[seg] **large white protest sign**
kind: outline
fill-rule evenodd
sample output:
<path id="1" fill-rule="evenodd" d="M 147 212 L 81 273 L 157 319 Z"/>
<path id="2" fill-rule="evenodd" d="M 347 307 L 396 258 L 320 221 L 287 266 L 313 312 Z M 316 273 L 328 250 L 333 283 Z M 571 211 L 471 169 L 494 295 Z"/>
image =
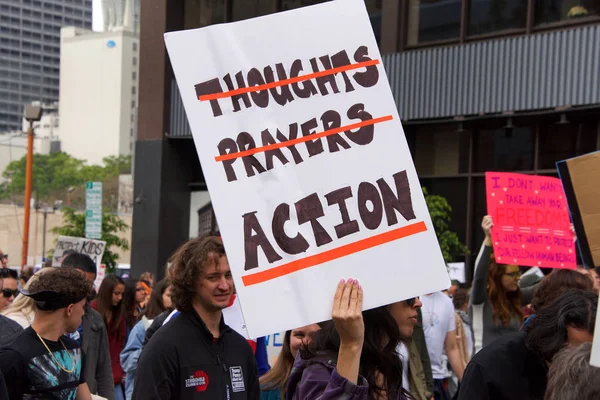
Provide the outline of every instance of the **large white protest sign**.
<path id="1" fill-rule="evenodd" d="M 106 247 L 106 242 L 104 241 L 73 237 L 65 236 L 59 236 L 52 260 L 52 267 L 60 267 L 64 258 L 71 253 L 82 253 L 91 257 L 96 264 L 98 269 L 100 269 L 102 257 Z"/>
<path id="2" fill-rule="evenodd" d="M 450 282 L 435 235 L 364 4 L 362 0 L 335 1 L 240 22 L 165 34 L 166 43 L 231 267 L 249 335 L 255 337 L 331 319 L 331 306 L 336 286 L 341 278 L 358 278 L 364 289 L 364 309 L 368 309 L 449 287 Z"/>

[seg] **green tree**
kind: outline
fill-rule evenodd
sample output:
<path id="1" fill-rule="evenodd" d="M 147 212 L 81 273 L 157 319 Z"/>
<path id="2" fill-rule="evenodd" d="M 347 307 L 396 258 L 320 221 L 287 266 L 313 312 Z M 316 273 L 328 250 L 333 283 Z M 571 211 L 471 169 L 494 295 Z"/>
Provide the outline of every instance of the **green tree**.
<path id="1" fill-rule="evenodd" d="M 110 156 L 103 158 L 104 169 L 109 177 L 116 176 L 124 174 L 131 174 L 131 167 L 132 159 L 131 155 L 124 156 L 123 154 L 119 156 Z"/>
<path id="2" fill-rule="evenodd" d="M 114 251 L 113 247 L 125 251 L 129 249 L 129 244 L 127 240 L 119 237 L 115 233 L 127 231 L 128 225 L 117 216 L 111 213 L 103 212 L 102 227 L 102 235 L 101 240 L 106 242 L 106 248 L 101 262 L 106 265 L 107 273 L 111 273 L 115 272 L 116 267 L 119 254 Z M 79 213 L 71 208 L 62 208 L 63 218 L 62 226 L 53 228 L 50 231 L 55 234 L 59 235 L 75 237 L 85 237 L 85 213 Z"/>
<path id="3" fill-rule="evenodd" d="M 437 195 L 429 194 L 425 188 L 422 188 L 423 192 L 436 234 L 444 259 L 446 263 L 452 262 L 455 257 L 460 255 L 464 255 L 468 253 L 467 247 L 461 242 L 457 234 L 450 230 L 450 224 L 452 217 L 452 208 L 448 202 L 444 197 Z"/>

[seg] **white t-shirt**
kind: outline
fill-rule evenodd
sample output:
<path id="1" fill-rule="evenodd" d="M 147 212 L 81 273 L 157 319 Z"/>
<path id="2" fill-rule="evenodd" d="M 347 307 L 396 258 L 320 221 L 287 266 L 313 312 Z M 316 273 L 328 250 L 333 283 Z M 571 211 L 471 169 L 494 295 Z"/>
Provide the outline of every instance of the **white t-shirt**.
<path id="1" fill-rule="evenodd" d="M 420 299 L 423 305 L 421 309 L 423 318 L 423 326 L 426 342 L 431 363 L 432 373 L 434 379 L 445 379 L 445 370 L 442 357 L 444 353 L 445 345 L 445 340 L 447 333 L 455 330 L 455 324 L 454 309 L 452 301 L 448 296 L 441 292 L 437 292 L 430 295 L 421 296 Z"/>
<path id="2" fill-rule="evenodd" d="M 402 386 L 406 391 L 410 392 L 409 368 L 409 355 L 408 350 L 406 346 L 402 341 L 397 345 L 396 351 L 399 355 L 400 359 L 402 363 Z"/>

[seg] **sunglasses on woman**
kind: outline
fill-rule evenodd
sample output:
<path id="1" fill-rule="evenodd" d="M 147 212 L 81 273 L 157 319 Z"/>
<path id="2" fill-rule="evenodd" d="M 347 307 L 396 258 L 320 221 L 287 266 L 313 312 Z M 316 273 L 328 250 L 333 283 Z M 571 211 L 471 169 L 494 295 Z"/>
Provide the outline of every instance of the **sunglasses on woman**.
<path id="1" fill-rule="evenodd" d="M 2 289 L 2 294 L 5 298 L 9 298 L 12 296 L 16 297 L 20 292 L 18 291 L 20 290 L 14 290 L 10 289 L 6 288 L 8 289 Z"/>
<path id="2" fill-rule="evenodd" d="M 412 298 L 405 300 L 406 303 L 409 307 L 413 307 L 415 304 L 417 297 L 413 297 L 415 298 Z"/>

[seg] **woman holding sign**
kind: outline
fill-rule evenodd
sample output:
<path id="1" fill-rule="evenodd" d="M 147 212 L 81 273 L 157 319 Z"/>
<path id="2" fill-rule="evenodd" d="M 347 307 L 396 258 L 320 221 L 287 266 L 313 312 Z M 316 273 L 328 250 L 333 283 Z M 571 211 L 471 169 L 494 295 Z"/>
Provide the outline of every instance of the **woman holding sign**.
<path id="1" fill-rule="evenodd" d="M 351 280 L 339 282 L 335 295 L 332 316 L 333 322 L 326 322 L 315 336 L 311 345 L 301 350 L 296 359 L 288 383 L 286 400 L 300 399 L 307 400 L 313 399 L 328 400 L 343 398 L 349 400 L 384 399 L 405 400 L 411 396 L 402 388 L 402 364 L 396 350 L 401 338 L 398 324 L 389 311 L 389 306 L 384 306 L 362 312 L 363 290 L 356 280 Z"/>
<path id="2" fill-rule="evenodd" d="M 493 254 L 491 231 L 493 224 L 492 216 L 484 216 L 482 223 L 482 227 L 485 234 L 485 240 L 476 261 L 471 298 L 470 315 L 474 326 L 476 352 L 498 338 L 508 333 L 520 331 L 524 316 L 521 306 L 531 303 L 535 286 L 523 290 L 518 286 L 521 275 L 519 266 L 513 265 L 497 264 Z"/>

